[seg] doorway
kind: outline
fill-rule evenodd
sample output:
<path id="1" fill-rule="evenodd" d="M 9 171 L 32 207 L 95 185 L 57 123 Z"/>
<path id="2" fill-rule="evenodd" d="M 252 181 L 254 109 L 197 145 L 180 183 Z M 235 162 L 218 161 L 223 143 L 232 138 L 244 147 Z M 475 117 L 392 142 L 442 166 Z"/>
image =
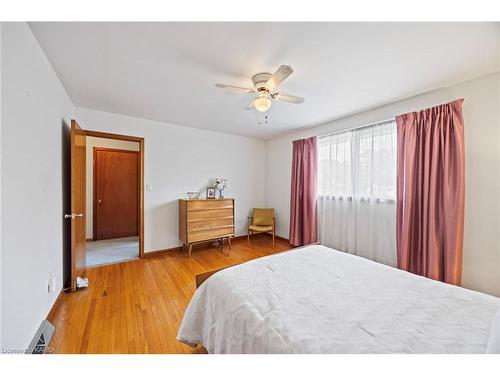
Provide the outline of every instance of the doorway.
<path id="1" fill-rule="evenodd" d="M 69 223 L 63 227 L 70 229 L 70 253 L 69 266 L 70 276 L 68 285 L 72 291 L 76 291 L 79 284 L 85 285 L 84 277 L 88 267 L 132 259 L 144 257 L 144 138 L 139 137 L 85 130 L 75 120 L 71 120 L 69 147 L 70 155 L 68 166 L 70 179 L 70 212 L 64 211 L 64 217 Z M 128 184 L 138 189 L 137 200 L 133 199 L 132 211 L 137 212 L 134 221 L 134 232 L 136 236 L 94 241 L 93 224 L 93 186 L 94 182 L 93 175 L 94 162 L 92 138 L 97 138 L 104 142 L 108 142 L 121 141 L 128 142 L 134 146 L 136 165 L 136 183 L 129 180 Z M 127 255 L 117 258 L 117 248 L 129 247 Z M 125 147 L 106 147 L 101 144 L 103 148 L 120 149 Z M 115 190 L 123 190 L 124 186 L 119 186 Z"/>
<path id="2" fill-rule="evenodd" d="M 87 170 L 86 183 L 87 187 L 86 258 L 87 267 L 93 267 L 101 265 L 136 259 L 141 257 L 142 251 L 141 231 L 142 181 L 142 150 L 141 139 L 137 140 L 132 137 L 86 131 L 87 155 Z"/>

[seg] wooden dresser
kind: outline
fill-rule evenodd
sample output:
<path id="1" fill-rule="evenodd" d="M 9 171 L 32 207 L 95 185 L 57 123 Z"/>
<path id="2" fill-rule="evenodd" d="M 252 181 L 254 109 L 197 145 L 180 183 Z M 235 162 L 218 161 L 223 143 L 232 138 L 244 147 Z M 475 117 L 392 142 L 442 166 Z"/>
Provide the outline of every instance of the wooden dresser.
<path id="1" fill-rule="evenodd" d="M 225 199 L 188 200 L 182 199 L 179 200 L 179 236 L 185 247 L 188 246 L 188 256 L 191 256 L 192 244 L 200 242 L 218 240 L 222 250 L 224 239 L 227 239 L 229 248 L 231 248 L 230 238 L 234 236 L 234 199 L 229 198 Z"/>

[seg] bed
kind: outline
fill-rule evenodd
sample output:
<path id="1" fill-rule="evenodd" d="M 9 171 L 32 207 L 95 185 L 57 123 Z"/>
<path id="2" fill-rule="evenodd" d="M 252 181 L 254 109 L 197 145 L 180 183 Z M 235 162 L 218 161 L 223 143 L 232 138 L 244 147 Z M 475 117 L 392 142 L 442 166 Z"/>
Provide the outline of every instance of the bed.
<path id="1" fill-rule="evenodd" d="M 476 353 L 497 352 L 500 326 L 500 298 L 435 281 L 320 245 L 314 245 L 257 259 L 217 272 L 208 278 L 196 291 L 186 311 L 176 339 L 190 346 L 203 345 L 209 353 Z"/>

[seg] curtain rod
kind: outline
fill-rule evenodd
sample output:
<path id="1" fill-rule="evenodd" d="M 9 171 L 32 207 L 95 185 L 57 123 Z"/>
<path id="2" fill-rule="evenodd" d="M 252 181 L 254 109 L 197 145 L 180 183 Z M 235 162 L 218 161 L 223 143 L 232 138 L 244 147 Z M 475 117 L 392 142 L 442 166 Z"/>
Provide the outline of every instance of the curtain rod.
<path id="1" fill-rule="evenodd" d="M 364 128 L 371 127 L 377 125 L 381 125 L 387 123 L 394 122 L 396 118 L 391 118 L 393 119 L 389 119 L 372 123 L 365 125 L 359 126 L 355 126 L 350 128 L 332 132 L 329 133 L 316 136 L 318 139 L 321 138 L 327 137 L 332 135 L 355 130 L 359 130 Z"/>

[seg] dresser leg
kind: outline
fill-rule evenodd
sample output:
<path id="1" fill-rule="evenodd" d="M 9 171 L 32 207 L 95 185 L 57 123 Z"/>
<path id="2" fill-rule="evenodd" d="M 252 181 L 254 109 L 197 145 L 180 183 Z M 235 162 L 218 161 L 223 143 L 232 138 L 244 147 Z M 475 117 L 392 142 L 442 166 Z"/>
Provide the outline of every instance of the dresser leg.
<path id="1" fill-rule="evenodd" d="M 188 257 L 191 257 L 192 245 L 193 244 L 189 244 L 188 251 Z"/>
<path id="2" fill-rule="evenodd" d="M 230 255 L 230 253 L 232 249 L 231 241 L 230 237 L 227 237 L 228 244 L 229 250 L 227 254 L 228 255 Z"/>

